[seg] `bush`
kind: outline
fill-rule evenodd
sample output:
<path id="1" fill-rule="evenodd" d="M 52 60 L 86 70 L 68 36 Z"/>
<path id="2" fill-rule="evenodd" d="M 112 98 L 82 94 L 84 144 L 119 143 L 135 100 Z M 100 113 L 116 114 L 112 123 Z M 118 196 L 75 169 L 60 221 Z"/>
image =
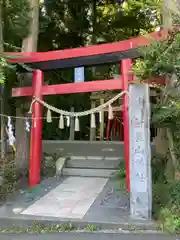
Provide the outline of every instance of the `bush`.
<path id="1" fill-rule="evenodd" d="M 154 218 L 160 221 L 162 229 L 172 233 L 175 232 L 180 232 L 180 182 L 170 182 L 172 183 L 167 182 L 165 174 L 166 165 L 167 161 L 167 157 L 157 156 L 156 156 L 152 158 L 152 171 L 153 193 L 153 214 Z"/>
<path id="2" fill-rule="evenodd" d="M 61 156 L 58 154 L 50 154 L 44 153 L 43 156 L 41 164 L 41 176 L 44 177 L 53 177 L 56 173 L 56 163 L 57 159 Z"/>
<path id="3" fill-rule="evenodd" d="M 162 229 L 167 231 L 171 233 L 177 232 L 175 233 L 180 233 L 180 211 L 179 206 L 174 205 L 170 207 L 172 208 L 167 208 L 167 207 L 162 209 L 160 214 L 160 218 Z"/>
<path id="4" fill-rule="evenodd" d="M 126 171 L 125 160 L 121 162 L 120 165 L 119 175 L 120 179 L 125 179 L 126 177 Z"/>
<path id="5" fill-rule="evenodd" d="M 180 208 L 180 182 L 173 182 L 175 183 L 171 183 L 169 186 L 168 193 L 169 201 L 169 205 L 178 206 L 179 206 L 179 210 Z"/>
<path id="6" fill-rule="evenodd" d="M 1 169 L 1 176 L 3 180 L 3 184 L 0 187 L 0 199 L 3 200 L 5 199 L 7 195 L 14 192 L 16 188 L 17 180 L 16 168 L 15 165 L 14 160 L 9 161 L 5 159 L 2 163 L 1 166 L 0 171 Z"/>
<path id="7" fill-rule="evenodd" d="M 152 156 L 151 164 L 152 170 L 152 181 L 154 184 L 158 182 L 159 183 L 166 183 L 167 181 L 166 182 L 165 170 L 166 168 L 167 158 L 166 156 L 156 155 L 154 156 Z"/>
<path id="8" fill-rule="evenodd" d="M 169 201 L 167 194 L 168 184 L 165 184 L 161 182 L 158 182 L 154 184 L 153 183 L 152 188 L 153 205 L 152 208 L 153 206 L 153 211 L 152 213 L 154 218 L 157 219 L 159 218 L 159 216 L 161 209 L 165 207 L 168 203 L 168 199 Z"/>
<path id="9" fill-rule="evenodd" d="M 153 185 L 153 213 L 156 219 L 160 221 L 162 229 L 167 231 L 173 233 L 173 232 L 180 233 L 180 183 L 178 182 L 173 182 L 175 183 L 167 184 L 157 183 Z"/>

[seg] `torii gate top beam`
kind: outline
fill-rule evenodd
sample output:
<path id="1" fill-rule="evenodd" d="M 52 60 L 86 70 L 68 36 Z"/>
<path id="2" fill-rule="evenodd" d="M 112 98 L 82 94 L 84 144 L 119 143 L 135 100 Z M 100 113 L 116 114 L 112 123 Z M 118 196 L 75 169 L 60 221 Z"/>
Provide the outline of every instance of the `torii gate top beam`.
<path id="1" fill-rule="evenodd" d="M 45 71 L 56 69 L 62 69 L 72 67 L 86 66 L 90 66 L 108 63 L 115 63 L 127 58 L 131 58 L 131 59 L 139 57 L 139 54 L 137 50 L 138 47 L 145 46 L 151 44 L 153 40 L 161 40 L 165 38 L 169 33 L 165 30 L 157 32 L 154 32 L 149 35 L 149 37 L 143 36 L 138 37 L 114 43 L 109 43 L 98 45 L 89 46 L 77 48 L 62 50 L 46 52 L 20 53 L 6 53 L 13 58 L 8 59 L 8 63 L 17 64 L 24 63 L 29 67 L 33 69 L 39 69 Z M 24 68 L 23 71 L 27 71 Z"/>

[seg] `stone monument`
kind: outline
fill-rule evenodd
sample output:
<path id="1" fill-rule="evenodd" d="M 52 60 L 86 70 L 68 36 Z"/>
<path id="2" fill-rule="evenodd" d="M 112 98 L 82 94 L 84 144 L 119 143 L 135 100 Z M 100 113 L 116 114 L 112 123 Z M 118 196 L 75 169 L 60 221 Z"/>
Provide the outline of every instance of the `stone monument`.
<path id="1" fill-rule="evenodd" d="M 131 217 L 134 219 L 138 219 L 151 220 L 152 206 L 152 191 L 151 168 L 151 158 L 150 135 L 150 99 L 149 88 L 148 84 L 130 84 L 129 87 L 129 131 L 130 139 L 129 137 L 130 145 L 130 205 Z"/>

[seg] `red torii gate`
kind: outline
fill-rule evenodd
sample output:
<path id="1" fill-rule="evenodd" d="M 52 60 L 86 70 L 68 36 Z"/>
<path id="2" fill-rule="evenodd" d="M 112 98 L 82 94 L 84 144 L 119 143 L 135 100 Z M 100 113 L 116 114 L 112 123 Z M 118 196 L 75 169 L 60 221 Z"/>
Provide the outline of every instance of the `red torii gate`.
<path id="1" fill-rule="evenodd" d="M 12 97 L 29 96 L 41 99 L 45 95 L 67 94 L 74 93 L 91 92 L 109 90 L 128 90 L 128 82 L 132 80 L 132 76 L 129 75 L 132 63 L 131 59 L 139 57 L 139 54 L 137 48 L 141 46 L 145 46 L 151 44 L 153 39 L 156 40 L 160 40 L 167 36 L 167 31 L 163 31 L 159 32 L 150 33 L 151 39 L 143 36 L 115 43 L 110 43 L 92 46 L 70 49 L 47 52 L 23 53 L 8 53 L 12 58 L 8 60 L 9 63 L 14 64 L 20 64 L 22 63 L 33 70 L 33 78 L 32 87 L 14 88 L 12 90 Z M 107 63 L 115 63 L 120 61 L 121 79 L 116 79 L 95 81 L 78 83 L 74 83 L 51 85 L 43 86 L 44 78 L 43 70 L 44 71 L 74 67 L 89 66 Z M 29 181 L 29 186 L 32 187 L 40 183 L 40 170 L 42 146 L 42 105 L 38 102 L 34 102 L 32 108 L 32 122 L 31 131 L 30 154 Z M 127 190 L 130 191 L 129 160 L 129 131 L 128 108 L 128 97 L 124 95 L 123 104 L 124 137 L 126 169 L 126 176 Z M 14 56 L 20 56 L 17 58 L 13 58 Z M 27 68 L 22 70 L 27 71 Z"/>

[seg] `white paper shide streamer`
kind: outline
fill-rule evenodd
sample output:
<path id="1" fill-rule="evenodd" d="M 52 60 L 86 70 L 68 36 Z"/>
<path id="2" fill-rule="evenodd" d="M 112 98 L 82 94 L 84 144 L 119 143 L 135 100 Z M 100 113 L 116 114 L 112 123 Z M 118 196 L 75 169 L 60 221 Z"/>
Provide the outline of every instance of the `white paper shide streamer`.
<path id="1" fill-rule="evenodd" d="M 66 116 L 66 123 L 67 127 L 70 127 L 70 117 L 68 116 Z"/>
<path id="2" fill-rule="evenodd" d="M 59 123 L 59 127 L 60 129 L 64 129 L 64 119 L 63 115 L 60 115 Z"/>
<path id="3" fill-rule="evenodd" d="M 77 116 L 75 119 L 75 130 L 76 132 L 80 131 L 79 118 Z"/>
<path id="4" fill-rule="evenodd" d="M 108 119 L 111 120 L 114 118 L 113 113 L 113 109 L 111 105 L 109 105 L 108 114 Z"/>
<path id="5" fill-rule="evenodd" d="M 10 146 L 13 146 L 15 143 L 15 139 L 13 131 L 13 127 L 11 122 L 11 118 L 9 117 L 8 118 L 8 119 L 7 128 L 8 126 L 7 131 L 8 136 L 9 140 L 8 138 Z"/>
<path id="6" fill-rule="evenodd" d="M 99 123 L 103 122 L 102 121 L 102 113 L 103 112 L 99 111 Z"/>
<path id="7" fill-rule="evenodd" d="M 95 114 L 93 112 L 91 115 L 91 128 L 96 128 L 96 123 Z"/>
<path id="8" fill-rule="evenodd" d="M 51 123 L 52 122 L 52 118 L 50 108 L 49 110 L 48 108 L 47 113 L 46 119 L 47 117 L 47 123 Z"/>
<path id="9" fill-rule="evenodd" d="M 25 128 L 27 132 L 30 132 L 30 124 L 28 120 L 29 119 L 26 119 L 25 124 Z"/>

